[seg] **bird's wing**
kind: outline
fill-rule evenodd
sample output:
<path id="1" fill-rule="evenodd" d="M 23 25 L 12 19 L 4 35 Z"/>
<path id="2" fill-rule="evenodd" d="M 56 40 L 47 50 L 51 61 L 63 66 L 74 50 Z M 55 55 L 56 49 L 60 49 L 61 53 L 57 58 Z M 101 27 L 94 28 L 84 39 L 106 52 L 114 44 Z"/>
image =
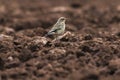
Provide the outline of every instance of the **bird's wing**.
<path id="1" fill-rule="evenodd" d="M 49 31 L 48 33 L 55 33 L 62 28 L 59 27 L 58 28 L 54 28 Z"/>
<path id="2" fill-rule="evenodd" d="M 56 24 L 53 26 L 53 28 L 47 33 L 55 32 L 61 29 L 60 25 Z"/>
<path id="3" fill-rule="evenodd" d="M 56 24 L 52 26 L 54 27 L 50 30 L 54 30 L 55 28 L 55 30 L 59 28 L 60 28 L 61 25 L 57 23 Z"/>

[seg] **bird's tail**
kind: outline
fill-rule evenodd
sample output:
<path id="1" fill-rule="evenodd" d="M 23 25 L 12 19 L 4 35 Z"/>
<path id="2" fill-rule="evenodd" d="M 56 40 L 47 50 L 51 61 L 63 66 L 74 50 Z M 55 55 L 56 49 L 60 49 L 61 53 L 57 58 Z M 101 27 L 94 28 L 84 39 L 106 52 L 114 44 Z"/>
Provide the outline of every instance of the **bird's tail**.
<path id="1" fill-rule="evenodd" d="M 47 37 L 51 35 L 55 34 L 55 32 L 51 31 L 50 31 L 43 37 Z"/>

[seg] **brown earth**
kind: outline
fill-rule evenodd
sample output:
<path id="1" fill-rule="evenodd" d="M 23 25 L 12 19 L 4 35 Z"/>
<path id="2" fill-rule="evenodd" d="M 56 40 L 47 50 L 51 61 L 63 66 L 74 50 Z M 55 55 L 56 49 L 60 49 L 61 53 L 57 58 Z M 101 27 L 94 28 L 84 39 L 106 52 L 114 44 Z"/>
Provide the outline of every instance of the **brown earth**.
<path id="1" fill-rule="evenodd" d="M 120 80 L 120 0 L 0 0 L 0 74 L 1 80 Z M 70 31 L 70 34 L 65 36 L 59 41 L 54 42 L 50 41 L 54 38 L 47 37 L 47 38 L 43 37 L 51 27 L 57 20 L 57 19 L 62 16 L 69 18 L 66 23 L 67 24 L 66 31 Z"/>

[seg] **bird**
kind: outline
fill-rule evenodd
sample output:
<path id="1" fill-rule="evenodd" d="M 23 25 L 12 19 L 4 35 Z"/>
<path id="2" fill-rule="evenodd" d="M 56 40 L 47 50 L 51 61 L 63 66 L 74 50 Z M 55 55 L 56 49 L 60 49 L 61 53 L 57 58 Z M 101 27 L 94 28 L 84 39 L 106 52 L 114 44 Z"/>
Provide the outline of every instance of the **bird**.
<path id="1" fill-rule="evenodd" d="M 67 18 L 63 17 L 60 17 L 57 21 L 53 26 L 51 29 L 45 36 L 54 35 L 56 35 L 56 37 L 59 35 L 63 34 L 65 30 L 66 24 L 65 26 L 65 22 Z"/>

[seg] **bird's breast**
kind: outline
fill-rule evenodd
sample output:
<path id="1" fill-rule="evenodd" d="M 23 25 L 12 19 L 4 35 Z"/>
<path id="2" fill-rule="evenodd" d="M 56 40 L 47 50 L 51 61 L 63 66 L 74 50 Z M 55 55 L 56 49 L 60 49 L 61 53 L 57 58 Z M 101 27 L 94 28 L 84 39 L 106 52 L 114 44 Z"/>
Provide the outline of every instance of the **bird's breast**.
<path id="1" fill-rule="evenodd" d="M 64 33 L 65 29 L 65 24 L 61 24 L 63 25 L 60 25 L 60 28 L 57 32 L 57 34 L 61 34 Z"/>

